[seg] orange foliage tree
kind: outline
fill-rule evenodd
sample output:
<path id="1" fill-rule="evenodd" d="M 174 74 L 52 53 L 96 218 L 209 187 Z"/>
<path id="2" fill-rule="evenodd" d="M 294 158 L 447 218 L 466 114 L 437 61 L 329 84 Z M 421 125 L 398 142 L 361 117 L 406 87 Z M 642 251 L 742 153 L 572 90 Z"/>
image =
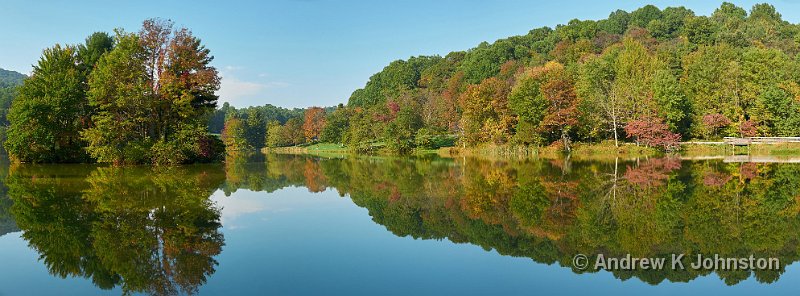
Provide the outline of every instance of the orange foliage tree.
<path id="1" fill-rule="evenodd" d="M 306 110 L 304 116 L 305 120 L 302 126 L 304 136 L 308 142 L 313 141 L 319 139 L 320 133 L 324 128 L 326 124 L 326 118 L 325 109 L 318 107 L 311 107 Z"/>

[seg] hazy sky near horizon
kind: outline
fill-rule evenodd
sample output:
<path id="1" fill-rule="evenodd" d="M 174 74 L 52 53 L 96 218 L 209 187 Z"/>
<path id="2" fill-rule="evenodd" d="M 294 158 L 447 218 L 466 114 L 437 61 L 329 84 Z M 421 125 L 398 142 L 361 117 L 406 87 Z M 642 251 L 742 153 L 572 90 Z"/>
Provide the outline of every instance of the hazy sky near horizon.
<path id="1" fill-rule="evenodd" d="M 601 19 L 617 8 L 631 11 L 646 4 L 653 4 L 659 7 L 684 6 L 701 15 L 709 15 L 722 1 L 609 1 L 581 0 L 537 1 L 505 0 L 381 1 L 287 0 L 247 1 L 177 1 L 173 0 L 111 1 L 50 1 L 0 0 L 0 67 L 28 74 L 44 49 L 57 43 L 77 44 L 94 31 L 112 31 L 115 27 L 137 32 L 144 18 L 158 17 L 171 19 L 179 26 L 189 27 L 215 55 L 213 65 L 217 67 L 222 77 L 220 100 L 238 107 L 269 104 L 286 107 L 329 106 L 346 102 L 352 91 L 363 86 L 371 75 L 379 71 L 391 61 L 419 55 L 444 55 L 451 51 L 470 49 L 483 41 L 493 42 L 498 39 L 527 33 L 530 29 L 566 23 L 571 19 Z M 776 0 L 770 2 L 791 23 L 800 23 L 800 0 Z M 766 1 L 730 1 L 748 10 L 753 4 Z"/>

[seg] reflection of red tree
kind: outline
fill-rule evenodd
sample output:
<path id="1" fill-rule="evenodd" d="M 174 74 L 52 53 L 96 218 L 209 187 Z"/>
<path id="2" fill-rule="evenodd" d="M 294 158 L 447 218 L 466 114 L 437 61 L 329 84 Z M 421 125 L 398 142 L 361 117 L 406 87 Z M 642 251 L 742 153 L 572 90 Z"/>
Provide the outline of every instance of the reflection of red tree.
<path id="1" fill-rule="evenodd" d="M 745 163 L 741 165 L 740 170 L 740 175 L 745 179 L 753 179 L 757 177 L 758 173 L 758 167 L 756 163 Z"/>
<path id="2" fill-rule="evenodd" d="M 727 183 L 733 177 L 727 174 L 716 172 L 708 172 L 704 174 L 703 184 L 708 187 L 721 187 Z"/>
<path id="3" fill-rule="evenodd" d="M 386 181 L 378 183 L 375 186 L 376 191 L 383 192 L 389 191 L 387 197 L 389 203 L 392 203 L 397 201 L 401 199 L 402 195 L 396 185 Z"/>
<path id="4" fill-rule="evenodd" d="M 389 196 L 389 202 L 395 202 L 401 199 L 403 197 L 397 188 L 398 187 L 392 187 L 391 190 L 391 192 Z"/>
<path id="5" fill-rule="evenodd" d="M 667 157 L 665 158 L 655 158 L 647 160 L 642 164 L 635 168 L 628 167 L 624 175 L 624 177 L 629 183 L 637 185 L 643 188 L 649 188 L 661 186 L 668 177 L 671 172 L 681 168 L 681 162 L 679 158 L 675 157 Z"/>
<path id="6" fill-rule="evenodd" d="M 553 159 L 549 161 L 550 165 L 559 169 L 563 172 L 565 167 L 565 161 L 560 160 L 556 159 Z M 556 141 L 551 144 L 552 145 L 550 146 L 555 145 L 560 141 Z M 559 142 L 558 144 L 560 144 Z"/>

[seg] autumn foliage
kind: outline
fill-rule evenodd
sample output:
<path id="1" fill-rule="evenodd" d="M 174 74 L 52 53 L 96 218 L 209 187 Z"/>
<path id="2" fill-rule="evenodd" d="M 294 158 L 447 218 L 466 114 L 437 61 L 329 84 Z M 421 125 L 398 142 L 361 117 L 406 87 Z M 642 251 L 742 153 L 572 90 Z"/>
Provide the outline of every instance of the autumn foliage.
<path id="1" fill-rule="evenodd" d="M 664 123 L 662 119 L 655 117 L 645 117 L 638 119 L 629 121 L 625 127 L 625 131 L 629 138 L 634 138 L 636 142 L 651 147 L 658 147 L 670 151 L 679 148 L 680 135 L 670 131 L 668 125 Z"/>
<path id="2" fill-rule="evenodd" d="M 510 110 L 507 103 L 508 99 L 509 87 L 506 82 L 496 78 L 490 78 L 477 85 L 470 85 L 460 97 L 460 101 L 463 111 L 461 122 L 461 126 L 464 133 L 464 141 L 473 144 L 484 142 L 492 142 L 497 144 L 501 144 L 507 142 L 512 128 L 515 123 L 515 119 Z"/>
<path id="3" fill-rule="evenodd" d="M 718 134 L 719 130 L 730 125 L 731 121 L 725 115 L 717 113 L 707 114 L 702 117 L 702 121 L 703 127 L 707 128 L 708 136 L 715 136 Z"/>
<path id="4" fill-rule="evenodd" d="M 325 109 L 318 107 L 312 107 L 305 110 L 304 117 L 305 119 L 302 126 L 304 134 L 306 141 L 310 142 L 318 140 L 321 133 L 325 126 L 326 122 L 326 118 Z"/>
<path id="5" fill-rule="evenodd" d="M 714 139 L 724 136 L 800 136 L 800 87 L 795 73 L 800 63 L 796 56 L 797 25 L 784 21 L 770 4 L 755 5 L 750 12 L 727 2 L 710 15 L 704 16 L 682 7 L 660 8 L 648 5 L 631 12 L 618 10 L 601 20 L 576 20 L 554 27 L 536 28 L 523 35 L 482 43 L 468 50 L 452 52 L 444 56 L 416 56 L 393 62 L 371 76 L 364 87 L 353 92 L 347 103 L 326 115 L 326 130 L 315 140 L 318 110 L 307 111 L 302 132 L 306 143 L 317 141 L 336 143 L 358 152 L 404 152 L 454 146 L 469 147 L 503 145 L 510 149 L 547 146 L 568 151 L 574 142 L 597 143 L 612 140 L 617 148 L 625 141 L 666 150 L 675 150 L 681 140 Z"/>
<path id="6" fill-rule="evenodd" d="M 758 135 L 758 127 L 756 123 L 752 120 L 748 120 L 743 122 L 742 122 L 740 126 L 739 127 L 740 134 L 745 137 L 754 137 Z"/>
<path id="7" fill-rule="evenodd" d="M 554 133 L 558 135 L 562 142 L 565 150 L 570 150 L 569 145 L 569 131 L 570 127 L 578 123 L 578 99 L 575 92 L 574 83 L 570 76 L 566 73 L 564 67 L 560 64 L 554 62 L 550 62 L 540 69 L 540 75 L 546 77 L 541 85 L 540 90 L 547 104 L 547 108 L 541 123 L 540 130 L 544 132 Z"/>

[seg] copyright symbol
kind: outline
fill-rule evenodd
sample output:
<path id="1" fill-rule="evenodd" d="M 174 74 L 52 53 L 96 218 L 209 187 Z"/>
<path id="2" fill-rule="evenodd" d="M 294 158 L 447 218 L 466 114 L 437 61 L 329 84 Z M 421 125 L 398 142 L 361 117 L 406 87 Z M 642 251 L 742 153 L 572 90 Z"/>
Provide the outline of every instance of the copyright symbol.
<path id="1" fill-rule="evenodd" d="M 588 259 L 586 255 L 580 254 L 578 254 L 573 257 L 573 267 L 574 267 L 579 270 L 584 270 L 587 268 L 588 264 Z"/>

